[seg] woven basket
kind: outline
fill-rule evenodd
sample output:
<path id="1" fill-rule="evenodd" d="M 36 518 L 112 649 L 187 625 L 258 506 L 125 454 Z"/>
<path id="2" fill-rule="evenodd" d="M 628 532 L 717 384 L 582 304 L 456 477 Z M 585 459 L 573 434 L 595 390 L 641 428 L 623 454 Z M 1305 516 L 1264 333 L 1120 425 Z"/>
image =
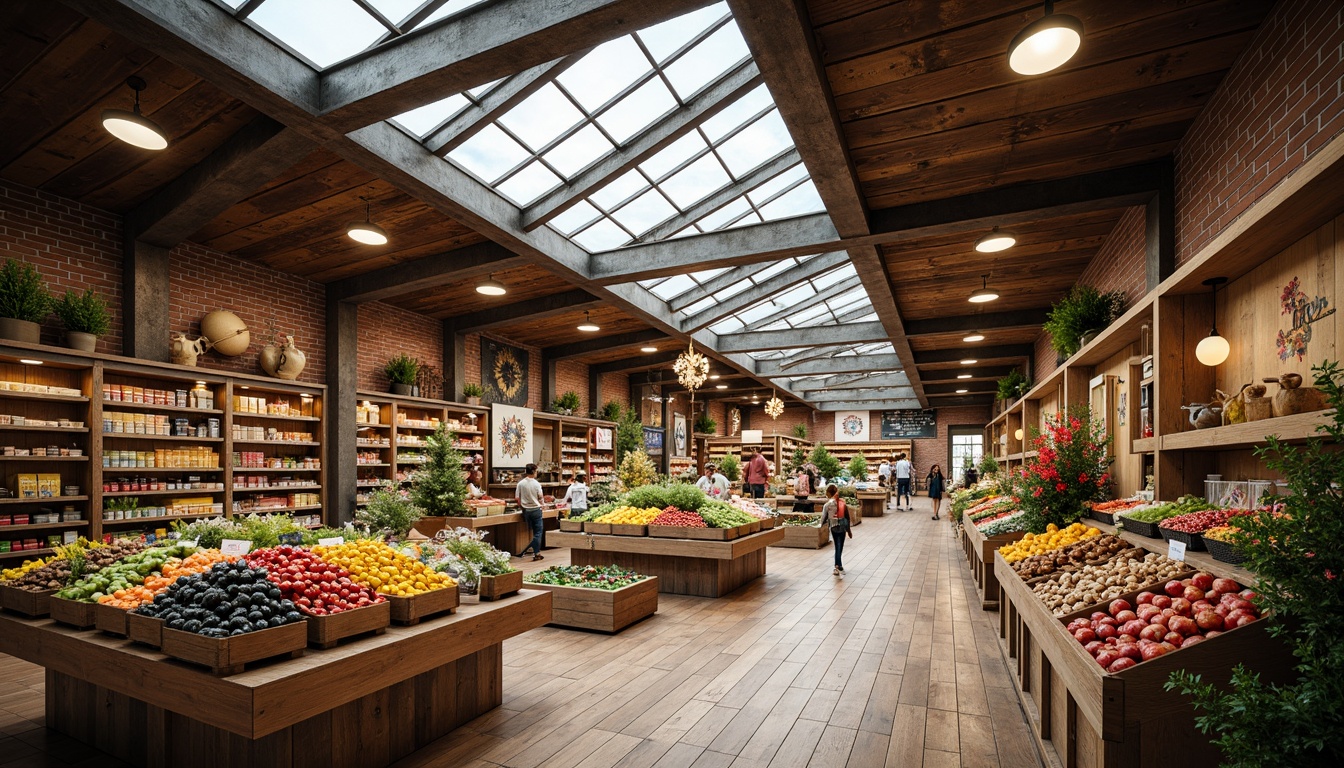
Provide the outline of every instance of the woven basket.
<path id="1" fill-rule="evenodd" d="M 1240 549 L 1231 544 L 1213 539 L 1203 539 L 1207 549 L 1214 559 L 1223 562 L 1235 565 L 1239 565 L 1245 561 L 1245 555 Z"/>
<path id="2" fill-rule="evenodd" d="M 1193 534 L 1159 527 L 1159 531 L 1162 537 L 1169 541 L 1174 540 L 1185 544 L 1187 551 L 1204 551 L 1205 549 L 1203 536 L 1197 533 Z"/>
<path id="3" fill-rule="evenodd" d="M 1146 537 L 1156 539 L 1162 538 L 1159 528 L 1157 523 L 1153 523 L 1137 521 L 1127 517 L 1120 516 L 1116 522 L 1123 522 L 1124 530 Z"/>
<path id="4" fill-rule="evenodd" d="M 1115 513 L 1099 511 L 1092 509 L 1088 511 L 1092 518 L 1110 526 L 1115 524 Z"/>

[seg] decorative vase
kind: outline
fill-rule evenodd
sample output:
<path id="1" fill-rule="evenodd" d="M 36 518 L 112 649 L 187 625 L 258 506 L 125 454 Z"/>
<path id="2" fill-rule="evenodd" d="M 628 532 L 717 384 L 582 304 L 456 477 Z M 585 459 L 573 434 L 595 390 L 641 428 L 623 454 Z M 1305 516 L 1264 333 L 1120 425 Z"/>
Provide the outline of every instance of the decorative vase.
<path id="1" fill-rule="evenodd" d="M 261 350 L 258 356 L 259 367 L 268 375 L 274 377 L 278 377 L 277 372 L 282 350 L 272 342 L 265 345 Z"/>
<path id="2" fill-rule="evenodd" d="M 414 397 L 421 397 L 421 387 L 417 384 L 411 384 L 410 387 L 410 395 Z"/>
<path id="3" fill-rule="evenodd" d="M 1080 338 L 1080 347 L 1086 346 L 1098 336 L 1100 332 L 1099 330 L 1091 330 L 1084 333 Z"/>
<path id="4" fill-rule="evenodd" d="M 466 404 L 476 406 L 480 405 L 481 399 L 479 396 L 466 396 Z"/>
<path id="5" fill-rule="evenodd" d="M 66 346 L 73 349 L 89 353 L 92 353 L 96 351 L 98 337 L 90 333 L 74 331 L 66 331 Z"/>
<path id="6" fill-rule="evenodd" d="M 244 322 L 234 313 L 222 310 L 207 313 L 202 319 L 200 325 L 202 335 L 210 341 L 210 348 L 222 355 L 231 357 L 243 354 L 250 345 L 250 333 Z"/>
<path id="7" fill-rule="evenodd" d="M 1279 383 L 1280 389 L 1272 396 L 1272 415 L 1277 417 L 1321 410 L 1328 406 L 1328 400 L 1322 391 L 1313 387 L 1302 387 L 1303 377 L 1295 373 L 1285 373 L 1277 379 L 1267 378 L 1263 380 L 1267 383 Z"/>
<path id="8" fill-rule="evenodd" d="M 187 338 L 183 333 L 175 333 L 172 335 L 171 350 L 172 362 L 179 365 L 196 367 L 198 356 L 208 350 L 208 340 L 203 337 L 194 340 Z"/>
<path id="9" fill-rule="evenodd" d="M 391 384 L 390 390 L 392 394 L 406 396 L 412 395 L 412 385 L 408 384 L 394 383 Z"/>
<path id="10" fill-rule="evenodd" d="M 1265 396 L 1267 389 L 1263 384 L 1253 384 L 1242 391 L 1247 422 L 1272 418 L 1272 398 Z"/>
<path id="11" fill-rule="evenodd" d="M 0 338 L 34 344 L 40 343 L 40 332 L 41 328 L 38 323 L 10 318 L 0 318 Z"/>
<path id="12" fill-rule="evenodd" d="M 306 363 L 306 355 L 294 345 L 293 336 L 283 334 L 284 346 L 277 346 L 272 342 L 267 344 L 262 350 L 259 356 L 259 364 L 268 375 L 285 380 L 295 380 L 302 371 Z"/>

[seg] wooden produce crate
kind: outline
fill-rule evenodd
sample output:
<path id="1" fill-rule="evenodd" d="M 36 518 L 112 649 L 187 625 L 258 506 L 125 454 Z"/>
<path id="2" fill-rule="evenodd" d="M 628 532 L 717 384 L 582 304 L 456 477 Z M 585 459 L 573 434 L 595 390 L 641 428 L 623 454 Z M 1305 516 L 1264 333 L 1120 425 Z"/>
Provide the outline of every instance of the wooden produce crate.
<path id="1" fill-rule="evenodd" d="M 48 616 L 50 608 L 50 599 L 56 590 L 36 591 L 25 590 L 13 587 L 0 587 L 0 607 L 15 613 L 32 618 Z"/>
<path id="2" fill-rule="evenodd" d="M 610 532 L 612 535 L 631 536 L 647 536 L 648 525 L 620 524 L 610 524 Z"/>
<path id="3" fill-rule="evenodd" d="M 454 610 L 458 607 L 460 600 L 458 589 L 454 587 L 437 589 L 409 597 L 390 595 L 383 595 L 391 605 L 391 621 L 402 625 L 415 625 L 425 618 Z"/>
<path id="4" fill-rule="evenodd" d="M 561 519 L 559 523 L 560 530 L 568 532 L 582 532 L 584 525 L 584 521 Z"/>
<path id="5" fill-rule="evenodd" d="M 760 524 L 761 530 L 767 530 L 776 527 L 778 520 L 778 516 L 771 516 L 771 517 L 760 520 Z"/>
<path id="6" fill-rule="evenodd" d="M 583 532 L 591 534 L 609 535 L 612 531 L 612 524 L 608 523 L 586 522 L 583 525 Z"/>
<path id="7" fill-rule="evenodd" d="M 106 633 L 123 637 L 127 636 L 127 622 L 128 610 L 114 606 L 98 603 L 94 603 L 94 612 L 95 628 Z"/>
<path id="8" fill-rule="evenodd" d="M 385 632 L 391 621 L 391 602 L 384 602 L 326 615 L 314 616 L 304 614 L 307 631 L 307 643 L 315 648 L 324 649 L 335 647 L 341 640 L 369 633 L 380 635 Z"/>
<path id="9" fill-rule="evenodd" d="M 127 637 L 132 641 L 156 648 L 160 648 L 162 644 L 162 636 L 165 620 L 155 617 L 146 616 L 133 612 L 128 612 L 126 617 L 127 629 Z"/>
<path id="10" fill-rule="evenodd" d="M 528 583 L 528 587 L 552 592 L 552 625 L 614 633 L 656 612 L 658 599 L 658 578 L 651 576 L 639 582 L 617 590 L 571 587 Z"/>
<path id="11" fill-rule="evenodd" d="M 807 526 L 789 525 L 780 527 L 784 534 L 784 539 L 780 542 L 770 546 L 790 548 L 820 549 L 830 542 L 829 528 L 822 526 Z"/>
<path id="12" fill-rule="evenodd" d="M 161 651 L 168 656 L 207 667 L 216 675 L 230 675 L 240 673 L 248 663 L 280 656 L 295 658 L 302 656 L 308 641 L 308 632 L 305 622 L 295 622 L 285 625 L 223 638 L 212 638 L 185 631 L 163 628 Z"/>
<path id="13" fill-rule="evenodd" d="M 81 629 L 92 628 L 95 624 L 95 604 L 63 599 L 52 595 L 50 599 L 50 617 L 58 622 Z"/>
<path id="14" fill-rule="evenodd" d="M 1026 534 L 1022 532 L 1002 534 L 986 538 L 974 525 L 963 525 L 966 541 L 964 546 L 976 585 L 981 598 L 982 610 L 999 610 L 998 597 L 999 593 L 998 582 L 995 571 L 995 556 L 999 547 L 1022 539 Z M 1009 567 L 1008 573 L 1013 573 Z"/>
<path id="15" fill-rule="evenodd" d="M 649 525 L 648 530 L 649 537 L 717 541 L 723 541 L 737 538 L 737 528 L 729 529 Z"/>
<path id="16" fill-rule="evenodd" d="M 996 553 L 1005 577 L 1001 583 L 1001 649 L 1009 659 L 1008 666 L 1030 726 L 1047 764 L 1096 768 L 1138 768 L 1170 762 L 1170 755 L 1180 755 L 1182 766 L 1215 768 L 1221 761 L 1221 754 L 1194 725 L 1194 711 L 1188 698 L 1162 688 L 1172 671 L 1183 669 L 1202 675 L 1204 680 L 1224 687 L 1237 663 L 1248 660 L 1267 682 L 1290 681 L 1292 656 L 1280 642 L 1267 634 L 1265 621 L 1254 622 L 1188 648 L 1180 649 L 1114 674 L 1106 672 L 1066 630 L 1067 623 L 1074 618 L 1105 610 L 1109 600 L 1057 619 Z M 1120 596 L 1134 604 L 1141 588 Z"/>
<path id="17" fill-rule="evenodd" d="M 523 588 L 523 572 L 518 569 L 509 573 L 493 576 L 481 576 L 478 588 L 478 595 L 480 600 L 489 602 L 499 600 L 518 593 Z"/>

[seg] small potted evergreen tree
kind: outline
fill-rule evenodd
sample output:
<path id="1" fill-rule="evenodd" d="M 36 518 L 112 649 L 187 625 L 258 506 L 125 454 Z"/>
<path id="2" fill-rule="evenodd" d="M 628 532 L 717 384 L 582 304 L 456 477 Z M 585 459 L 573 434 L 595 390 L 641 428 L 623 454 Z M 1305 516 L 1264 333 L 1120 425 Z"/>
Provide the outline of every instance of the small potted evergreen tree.
<path id="1" fill-rule="evenodd" d="M 464 454 L 451 446 L 457 434 L 441 423 L 437 430 L 426 439 L 426 461 L 414 475 L 410 495 L 411 502 L 422 511 L 424 516 L 415 522 L 415 529 L 431 537 L 446 525 L 445 517 L 466 516 L 468 492 L 465 473 L 462 466 Z"/>
<path id="2" fill-rule="evenodd" d="M 483 390 L 480 384 L 470 382 L 463 385 L 463 394 L 468 405 L 480 405 Z"/>
<path id="3" fill-rule="evenodd" d="M 419 369 L 419 361 L 403 352 L 388 360 L 383 371 L 389 380 L 391 393 L 399 395 L 411 395 L 415 386 Z"/>
<path id="4" fill-rule="evenodd" d="M 0 338 L 35 344 L 40 343 L 41 321 L 51 312 L 52 300 L 37 269 L 30 264 L 8 258 L 0 269 Z"/>
<path id="5" fill-rule="evenodd" d="M 66 329 L 66 342 L 68 347 L 90 353 L 95 352 L 98 338 L 108 333 L 110 329 L 110 315 L 106 303 L 101 296 L 91 289 L 87 289 L 82 295 L 69 289 L 55 304 L 54 310 Z"/>

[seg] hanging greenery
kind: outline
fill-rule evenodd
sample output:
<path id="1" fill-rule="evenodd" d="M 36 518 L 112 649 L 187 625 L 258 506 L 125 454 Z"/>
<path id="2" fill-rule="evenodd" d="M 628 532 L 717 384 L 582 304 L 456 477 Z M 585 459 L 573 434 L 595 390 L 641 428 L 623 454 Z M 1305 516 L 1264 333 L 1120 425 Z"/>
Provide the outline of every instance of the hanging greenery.
<path id="1" fill-rule="evenodd" d="M 1102 331 L 1123 312 L 1125 298 L 1122 292 L 1114 291 L 1103 294 L 1093 287 L 1085 284 L 1075 284 L 1066 295 L 1053 305 L 1043 328 L 1049 335 L 1052 348 L 1064 356 L 1071 356 L 1082 347 L 1081 339 L 1086 333 Z"/>
<path id="2" fill-rule="evenodd" d="M 997 381 L 997 396 L 999 400 L 1011 401 L 1017 399 L 1027 392 L 1031 387 L 1030 381 L 1021 370 L 1015 368 L 1011 372 Z"/>

